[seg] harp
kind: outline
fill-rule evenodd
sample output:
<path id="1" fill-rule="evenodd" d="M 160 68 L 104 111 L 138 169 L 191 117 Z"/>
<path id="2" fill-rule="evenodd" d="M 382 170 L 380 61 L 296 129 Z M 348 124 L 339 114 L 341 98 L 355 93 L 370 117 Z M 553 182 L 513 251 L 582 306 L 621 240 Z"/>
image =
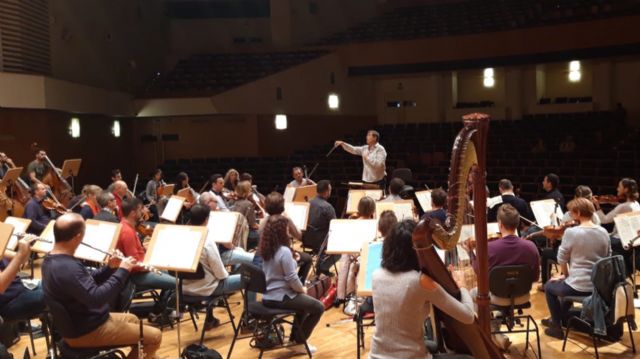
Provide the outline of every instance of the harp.
<path id="1" fill-rule="evenodd" d="M 474 323 L 467 325 L 459 322 L 436 308 L 435 317 L 442 329 L 440 334 L 448 348 L 460 353 L 468 353 L 479 359 L 488 359 L 505 358 L 491 339 L 489 324 L 488 270 L 487 251 L 486 200 L 485 174 L 486 164 L 486 145 L 489 126 L 489 115 L 474 113 L 463 117 L 464 125 L 456 137 L 452 151 L 450 173 L 448 179 L 447 218 L 444 224 L 434 219 L 424 219 L 417 225 L 412 238 L 422 272 L 428 275 L 441 285 L 443 289 L 455 298 L 460 299 L 460 291 L 451 275 L 436 253 L 434 245 L 446 250 L 454 249 L 459 239 L 465 213 L 466 199 L 466 190 L 469 185 L 467 180 L 471 171 L 475 171 L 473 184 L 474 200 L 476 246 L 478 262 L 478 318 Z"/>

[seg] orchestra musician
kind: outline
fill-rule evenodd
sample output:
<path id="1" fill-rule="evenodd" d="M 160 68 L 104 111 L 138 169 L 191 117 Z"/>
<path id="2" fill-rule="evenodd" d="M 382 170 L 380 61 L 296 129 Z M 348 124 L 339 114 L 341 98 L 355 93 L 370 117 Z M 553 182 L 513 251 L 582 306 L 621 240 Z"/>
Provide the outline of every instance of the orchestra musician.
<path id="1" fill-rule="evenodd" d="M 35 154 L 35 159 L 28 164 L 26 171 L 27 176 L 31 184 L 40 183 L 49 170 L 50 168 L 48 164 L 45 159 L 46 157 L 46 152 L 43 150 L 37 150 Z"/>
<path id="2" fill-rule="evenodd" d="M 258 252 L 263 259 L 262 268 L 266 277 L 267 289 L 262 297 L 263 304 L 268 307 L 279 309 L 289 309 L 297 311 L 294 322 L 300 329 L 304 338 L 300 338 L 298 331 L 294 331 L 289 338 L 292 343 L 301 344 L 310 337 L 313 330 L 319 321 L 324 311 L 324 305 L 318 300 L 306 294 L 306 288 L 296 272 L 296 263 L 291 246 L 290 236 L 288 232 L 290 227 L 290 220 L 283 216 L 270 216 L 267 220 L 263 235 L 260 241 Z M 317 350 L 314 346 L 307 342 L 311 354 Z"/>
<path id="3" fill-rule="evenodd" d="M 223 211 L 229 211 L 229 207 L 223 192 L 224 188 L 224 183 L 225 185 L 224 179 L 221 174 L 215 174 L 210 177 L 211 190 L 209 192 L 216 198 L 217 206 L 218 210 Z"/>
<path id="4" fill-rule="evenodd" d="M 236 187 L 238 183 L 240 180 L 240 176 L 239 172 L 235 169 L 231 168 L 226 173 L 224 177 L 224 187 L 227 191 L 231 193 L 235 192 Z"/>
<path id="5" fill-rule="evenodd" d="M 176 175 L 176 184 L 173 191 L 174 196 L 179 191 L 183 189 L 188 188 L 192 198 L 188 199 L 184 202 L 184 208 L 189 209 L 195 204 L 196 204 L 198 199 L 199 195 L 194 189 L 190 187 L 188 174 L 185 172 L 181 172 Z"/>
<path id="6" fill-rule="evenodd" d="M 532 218 L 531 211 L 528 204 L 524 199 L 517 197 L 514 193 L 514 188 L 512 182 L 508 179 L 501 179 L 498 184 L 498 189 L 500 193 L 502 202 L 493 206 L 494 207 L 489 208 L 487 216 L 487 222 L 495 222 L 497 219 L 497 213 L 499 208 L 504 204 L 509 204 L 513 206 L 518 212 L 522 216 L 528 219 Z"/>
<path id="7" fill-rule="evenodd" d="M 379 144 L 380 134 L 374 130 L 368 130 L 366 137 L 366 145 L 360 146 L 352 146 L 352 145 L 340 140 L 335 141 L 335 147 L 341 146 L 346 151 L 352 154 L 357 155 L 362 157 L 363 165 L 363 173 L 362 178 L 363 182 L 378 185 L 383 191 L 386 187 L 385 179 L 386 173 L 386 161 L 387 153 L 384 147 Z"/>
<path id="8" fill-rule="evenodd" d="M 594 265 L 597 261 L 610 255 L 611 251 L 611 245 L 608 234 L 604 228 L 593 223 L 592 218 L 595 211 L 593 203 L 585 198 L 576 198 L 569 202 L 568 207 L 573 219 L 579 221 L 580 225 L 565 229 L 558 252 L 557 259 L 561 269 L 561 274 L 550 279 L 545 285 L 545 295 L 551 318 L 541 320 L 545 327 L 545 335 L 560 339 L 564 338 L 564 333 L 562 329 L 567 323 L 571 303 L 561 301 L 564 296 L 587 296 L 591 295 L 593 288 L 591 273 Z"/>
<path id="9" fill-rule="evenodd" d="M 395 178 L 391 179 L 390 183 L 388 188 L 389 194 L 386 198 L 381 201 L 386 202 L 391 202 L 403 199 L 400 197 L 400 193 L 405 185 L 405 182 L 400 178 Z"/>
<path id="10" fill-rule="evenodd" d="M 80 213 L 84 220 L 95 218 L 94 217 L 99 213 L 100 207 L 96 198 L 102 193 L 102 189 L 96 185 L 85 185 L 83 188 L 82 193 L 85 197 L 85 199 L 80 205 Z"/>
<path id="11" fill-rule="evenodd" d="M 122 252 L 125 256 L 134 258 L 137 262 L 143 262 L 146 251 L 137 235 L 136 228 L 138 225 L 141 217 L 142 203 L 138 198 L 124 200 L 121 208 L 123 215 L 121 222 L 122 226 L 117 245 L 118 250 Z M 162 290 L 160 300 L 153 309 L 153 314 L 159 318 L 167 308 L 167 303 L 171 292 L 175 287 L 175 278 L 165 273 L 154 273 L 138 267 L 132 270 L 130 278 L 137 287 Z"/>
<path id="12" fill-rule="evenodd" d="M 162 183 L 162 179 L 163 173 L 161 169 L 157 168 L 154 172 L 152 177 L 147 183 L 145 190 L 145 195 L 146 199 L 150 204 L 154 205 L 158 202 L 159 198 L 158 190 Z"/>
<path id="13" fill-rule="evenodd" d="M 98 203 L 100 207 L 100 211 L 94 216 L 94 219 L 97 220 L 116 223 L 120 222 L 116 214 L 118 208 L 117 203 L 115 197 L 111 192 L 107 191 L 103 191 L 97 198 Z"/>
<path id="14" fill-rule="evenodd" d="M 31 221 L 27 231 L 29 233 L 38 235 L 43 231 L 51 219 L 49 212 L 43 207 L 43 202 L 47 194 L 47 187 L 42 183 L 36 183 L 31 186 L 31 198 L 27 203 L 25 207 L 24 218 L 30 219 Z"/>
<path id="15" fill-rule="evenodd" d="M 242 214 L 247 220 L 249 227 L 249 235 L 247 239 L 247 249 L 252 249 L 257 247 L 259 238 L 258 229 L 259 227 L 256 218 L 256 210 L 253 202 L 249 201 L 249 196 L 253 195 L 250 182 L 246 181 L 240 181 L 236 187 L 235 192 L 237 198 L 231 210 Z"/>
<path id="16" fill-rule="evenodd" d="M 546 192 L 546 193 L 543 199 L 552 199 L 558 203 L 561 209 L 564 211 L 566 210 L 564 197 L 558 188 L 559 184 L 560 184 L 560 180 L 559 176 L 553 173 L 548 173 L 544 178 L 542 184 L 543 188 Z"/>
<path id="17" fill-rule="evenodd" d="M 107 191 L 112 192 L 113 192 L 115 184 L 118 181 L 122 181 L 123 177 L 120 169 L 113 169 L 111 172 L 111 182 L 107 188 Z"/>
<path id="18" fill-rule="evenodd" d="M 265 196 L 261 193 L 257 190 L 257 186 L 253 184 L 253 177 L 249 172 L 245 172 L 240 175 L 240 181 L 248 181 L 251 186 L 252 194 L 250 200 L 253 199 L 253 203 L 254 202 L 264 208 Z"/>
<path id="19" fill-rule="evenodd" d="M 293 180 L 287 185 L 290 187 L 295 187 L 306 186 L 315 184 L 315 182 L 308 178 L 304 177 L 304 173 L 302 168 L 297 166 L 292 168 L 292 174 Z"/>
<path id="20" fill-rule="evenodd" d="M 461 290 L 461 302 L 451 296 L 436 282 L 428 276 L 421 273 L 417 256 L 413 247 L 412 234 L 416 223 L 411 220 L 405 220 L 395 225 L 383 243 L 381 267 L 373 273 L 372 289 L 375 308 L 375 332 L 372 340 L 369 358 L 374 359 L 417 358 L 430 358 L 431 354 L 427 352 L 424 340 L 424 325 L 429 315 L 430 303 L 462 323 L 471 324 L 475 317 L 472 300 L 467 290 L 459 283 Z M 472 357 L 456 354 L 439 354 L 437 358 L 447 358 L 465 359 Z"/>
<path id="21" fill-rule="evenodd" d="M 45 257 L 42 267 L 42 279 L 45 303 L 51 308 L 63 307 L 67 315 L 59 315 L 53 310 L 54 321 L 61 324 L 56 328 L 69 328 L 60 333 L 67 345 L 73 348 L 91 348 L 124 345 L 131 345 L 132 349 L 128 358 L 133 359 L 139 358 L 137 345 L 139 341 L 140 332 L 139 319 L 132 313 L 110 313 L 108 303 L 123 290 L 130 274 L 137 263 L 131 256 L 123 260 L 111 257 L 107 266 L 91 271 L 73 256 L 83 238 L 85 231 L 85 224 L 80 214 L 68 213 L 58 218 L 54 227 L 55 243 L 52 251 Z M 144 325 L 143 334 L 144 347 L 142 350 L 146 358 L 155 358 L 155 352 L 160 346 L 163 334 L 156 328 Z M 60 323 L 67 320 L 71 323 Z"/>
<path id="22" fill-rule="evenodd" d="M 0 179 L 2 179 L 8 170 L 8 169 L 16 167 L 14 163 L 11 158 L 8 157 L 5 153 L 1 152 L 0 153 Z"/>
<path id="23" fill-rule="evenodd" d="M 447 198 L 447 192 L 441 188 L 437 188 L 431 191 L 431 199 L 432 209 L 424 214 L 422 218 L 433 218 L 438 219 L 441 223 L 445 223 L 447 214 L 444 208 Z"/>
<path id="24" fill-rule="evenodd" d="M 617 215 L 634 211 L 640 211 L 640 205 L 637 201 L 639 197 L 638 186 L 635 180 L 628 178 L 623 178 L 618 182 L 617 191 L 617 196 L 623 200 L 612 210 L 606 214 L 602 210 L 598 201 L 594 198 L 593 202 L 596 209 L 596 214 L 602 224 L 614 223 L 614 219 Z M 610 235 L 611 243 L 611 248 L 614 255 L 620 255 L 624 257 L 627 273 L 632 273 L 632 254 L 631 250 L 624 248 L 619 235 L 617 227 L 615 224 L 613 230 Z"/>
<path id="25" fill-rule="evenodd" d="M 29 259 L 30 251 L 30 245 L 26 240 L 20 239 L 17 245 L 17 251 L 9 256 L 13 257 L 10 261 L 6 259 L 0 261 L 0 316 L 7 322 L 11 322 L 25 320 L 29 320 L 44 312 L 45 308 L 42 287 L 40 283 L 34 288 L 28 289 L 23 283 L 18 273 L 21 267 Z"/>
<path id="26" fill-rule="evenodd" d="M 116 216 L 117 214 L 119 220 L 123 219 L 122 206 L 123 200 L 127 197 L 128 191 L 128 187 L 125 181 L 120 180 L 116 180 L 113 184 L 113 190 L 111 191 L 115 198 L 117 207 L 116 212 Z"/>
<path id="27" fill-rule="evenodd" d="M 7 188 L 3 186 L 0 186 L 0 219 L 4 219 L 1 216 L 8 214 L 8 211 L 12 210 L 13 206 L 13 202 L 7 195 Z M 9 168 L 15 167 L 12 160 L 4 153 L 0 152 L 0 180 L 1 182 Z"/>
<path id="28" fill-rule="evenodd" d="M 326 275 L 332 276 L 334 274 L 329 270 L 339 259 L 340 255 L 328 255 L 319 252 L 328 234 L 331 220 L 337 219 L 335 209 L 329 201 L 332 191 L 331 181 L 325 180 L 320 180 L 317 184 L 317 194 L 309 203 L 309 215 L 307 228 L 302 237 L 301 241 L 305 247 L 312 249 L 313 253 L 318 256 L 318 260 L 321 262 L 319 266 L 319 272 Z"/>
<path id="29" fill-rule="evenodd" d="M 516 232 L 520 222 L 520 215 L 517 209 L 507 202 L 498 208 L 497 213 L 497 220 L 501 238 L 496 240 L 490 241 L 487 246 L 488 260 L 488 271 L 497 266 L 520 265 L 526 265 L 530 267 L 532 271 L 532 283 L 538 282 L 540 271 L 539 263 L 540 259 L 537 247 L 530 241 L 524 240 L 517 236 Z M 475 247 L 474 239 L 463 241 L 462 246 L 468 254 L 475 272 L 478 273 L 478 265 L 477 258 L 473 250 Z M 507 336 L 501 334 L 494 336 L 494 340 L 504 351 L 512 344 Z M 509 298 L 501 298 L 490 295 L 492 303 L 499 305 L 509 305 L 510 301 Z M 525 295 L 514 299 L 516 304 L 524 303 L 529 301 L 529 295 Z M 473 288 L 471 292 L 472 297 L 476 298 L 477 288 Z M 496 330 L 499 329 L 499 322 L 492 322 L 492 325 L 497 326 L 492 329 Z"/>

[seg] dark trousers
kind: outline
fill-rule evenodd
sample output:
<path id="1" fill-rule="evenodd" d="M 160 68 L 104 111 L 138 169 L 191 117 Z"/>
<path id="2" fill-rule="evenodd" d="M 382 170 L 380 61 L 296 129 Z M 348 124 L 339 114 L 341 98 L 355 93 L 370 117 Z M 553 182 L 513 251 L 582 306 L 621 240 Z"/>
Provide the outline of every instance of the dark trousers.
<path id="1" fill-rule="evenodd" d="M 632 261 L 633 259 L 632 250 L 636 251 L 635 252 L 636 260 L 636 270 L 640 269 L 638 267 L 640 252 L 640 247 L 636 247 L 632 249 L 625 250 L 621 242 L 620 238 L 610 237 L 611 243 L 612 255 L 620 255 L 624 258 L 626 273 L 627 276 L 631 275 L 633 269 L 633 265 Z"/>
<path id="2" fill-rule="evenodd" d="M 324 311 L 324 306 L 320 301 L 305 294 L 297 294 L 293 299 L 285 295 L 282 301 L 263 300 L 263 304 L 268 307 L 282 309 L 287 309 L 294 310 L 296 313 L 294 323 L 297 327 L 301 329 L 304 338 L 299 338 L 299 335 L 297 331 L 292 331 L 291 340 L 297 343 L 302 343 L 309 338 L 313 330 L 319 321 Z"/>
<path id="3" fill-rule="evenodd" d="M 557 255 L 559 246 L 555 246 L 552 248 L 546 248 L 542 249 L 541 260 L 541 276 L 542 284 L 544 284 L 549 280 L 550 274 L 550 268 L 551 262 L 557 262 Z"/>
<path id="4" fill-rule="evenodd" d="M 44 311 L 45 307 L 43 299 L 43 291 L 40 283 L 34 290 L 26 289 L 19 295 L 12 300 L 1 307 L 0 308 L 0 315 L 6 322 L 26 320 L 34 318 Z"/>
<path id="5" fill-rule="evenodd" d="M 572 304 L 571 302 L 561 302 L 561 298 L 568 296 L 586 296 L 591 295 L 591 292 L 584 292 L 578 291 L 566 284 L 564 280 L 560 280 L 556 281 L 549 281 L 545 286 L 545 293 L 546 299 L 553 323 L 559 325 L 565 324 L 568 319 L 569 310 Z"/>

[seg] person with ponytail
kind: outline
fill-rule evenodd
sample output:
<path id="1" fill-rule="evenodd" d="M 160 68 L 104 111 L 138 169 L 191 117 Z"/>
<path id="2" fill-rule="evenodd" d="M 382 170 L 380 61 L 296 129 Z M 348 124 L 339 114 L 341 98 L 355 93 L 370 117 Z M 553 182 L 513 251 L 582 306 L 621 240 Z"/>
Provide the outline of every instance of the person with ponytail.
<path id="1" fill-rule="evenodd" d="M 613 223 L 616 216 L 625 213 L 636 211 L 640 211 L 640 205 L 637 201 L 639 197 L 637 181 L 629 178 L 624 178 L 619 181 L 617 188 L 617 194 L 621 202 L 612 210 L 606 214 L 602 210 L 598 201 L 594 199 L 593 202 L 596 209 L 596 215 L 599 217 L 601 224 Z M 628 276 L 632 270 L 632 257 L 630 249 L 625 249 L 621 241 L 617 227 L 615 225 L 611 234 L 610 232 L 611 246 L 613 255 L 621 255 L 624 257 Z"/>

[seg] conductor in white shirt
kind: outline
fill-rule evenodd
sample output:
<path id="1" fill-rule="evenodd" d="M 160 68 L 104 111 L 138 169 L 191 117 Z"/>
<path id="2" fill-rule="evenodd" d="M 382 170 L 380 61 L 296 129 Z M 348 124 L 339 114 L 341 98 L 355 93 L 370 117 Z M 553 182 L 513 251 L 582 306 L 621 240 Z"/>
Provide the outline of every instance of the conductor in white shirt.
<path id="1" fill-rule="evenodd" d="M 376 184 L 380 186 L 380 188 L 385 189 L 386 185 L 385 181 L 386 171 L 386 161 L 387 153 L 383 146 L 379 144 L 379 133 L 374 130 L 368 130 L 366 138 L 366 145 L 360 146 L 354 146 L 338 139 L 335 143 L 335 147 L 340 146 L 346 151 L 352 154 L 357 155 L 362 157 L 363 165 L 363 173 L 362 178 L 363 182 L 371 184 Z"/>

